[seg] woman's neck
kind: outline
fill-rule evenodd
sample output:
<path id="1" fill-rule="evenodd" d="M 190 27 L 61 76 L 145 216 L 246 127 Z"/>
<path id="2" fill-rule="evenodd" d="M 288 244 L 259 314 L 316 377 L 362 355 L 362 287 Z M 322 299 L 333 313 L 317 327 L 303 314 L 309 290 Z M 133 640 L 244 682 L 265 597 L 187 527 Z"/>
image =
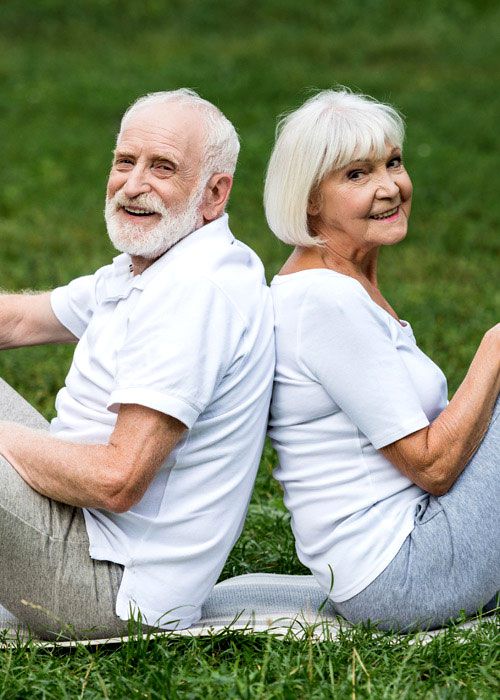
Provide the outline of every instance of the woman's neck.
<path id="1" fill-rule="evenodd" d="M 321 247 L 307 248 L 297 247 L 288 259 L 279 274 L 284 275 L 311 269 L 329 269 L 357 280 L 363 287 L 374 302 L 399 321 L 398 315 L 382 294 L 378 288 L 377 273 L 378 249 L 374 249 L 362 258 L 355 260 L 344 256 L 325 245 Z"/>
<path id="2" fill-rule="evenodd" d="M 335 250 L 327 245 L 308 248 L 297 246 L 279 273 L 284 275 L 308 269 L 329 269 L 354 278 L 362 283 L 367 283 L 377 289 L 377 271 L 378 249 L 374 249 L 362 256 L 346 256 L 340 251 Z"/>

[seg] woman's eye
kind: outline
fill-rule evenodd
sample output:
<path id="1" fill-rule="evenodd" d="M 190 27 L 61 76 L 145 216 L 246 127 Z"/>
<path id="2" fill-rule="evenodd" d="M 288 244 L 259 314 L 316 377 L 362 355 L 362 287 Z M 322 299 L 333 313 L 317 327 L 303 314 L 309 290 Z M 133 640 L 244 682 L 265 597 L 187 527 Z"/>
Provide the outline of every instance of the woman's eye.
<path id="1" fill-rule="evenodd" d="M 355 169 L 357 170 L 352 170 L 347 172 L 347 178 L 350 180 L 357 180 L 361 178 L 364 174 L 364 170 Z"/>
<path id="2" fill-rule="evenodd" d="M 392 158 L 391 158 L 388 163 L 388 167 L 395 168 L 399 168 L 402 164 L 402 158 L 401 156 L 397 156 Z"/>

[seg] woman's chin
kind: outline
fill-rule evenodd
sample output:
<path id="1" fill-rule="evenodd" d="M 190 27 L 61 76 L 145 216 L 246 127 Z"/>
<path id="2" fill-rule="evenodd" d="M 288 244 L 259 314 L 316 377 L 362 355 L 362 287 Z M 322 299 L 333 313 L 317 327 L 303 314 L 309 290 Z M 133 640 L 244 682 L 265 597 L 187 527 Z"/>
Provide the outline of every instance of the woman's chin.
<path id="1" fill-rule="evenodd" d="M 391 245 L 395 245 L 405 239 L 407 234 L 407 230 L 406 226 L 398 230 L 388 231 L 385 236 L 381 236 L 380 245 L 390 246 Z"/>

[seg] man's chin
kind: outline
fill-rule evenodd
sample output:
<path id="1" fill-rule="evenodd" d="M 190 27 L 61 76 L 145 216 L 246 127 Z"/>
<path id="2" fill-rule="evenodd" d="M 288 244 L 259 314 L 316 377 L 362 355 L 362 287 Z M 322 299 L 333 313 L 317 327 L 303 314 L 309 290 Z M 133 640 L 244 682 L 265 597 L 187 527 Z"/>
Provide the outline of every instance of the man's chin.
<path id="1" fill-rule="evenodd" d="M 138 234 L 128 233 L 125 235 L 121 232 L 113 231 L 108 230 L 108 235 L 113 246 L 120 252 L 126 253 L 133 257 L 139 257 L 148 260 L 155 260 L 165 253 L 165 252 L 188 234 L 172 236 L 152 236 L 156 240 L 151 240 L 151 232 L 147 232 L 146 235 L 141 235 L 142 240 L 138 240 Z M 149 238 L 148 241 L 143 239 Z"/>
<path id="2" fill-rule="evenodd" d="M 135 257 L 139 257 L 149 260 L 155 260 L 196 229 L 198 221 L 198 200 L 194 197 L 192 201 L 184 212 L 176 214 L 163 215 L 161 221 L 154 226 L 142 226 L 118 220 L 116 216 L 109 211 L 109 204 L 105 207 L 105 218 L 109 238 L 116 249 Z"/>
<path id="3" fill-rule="evenodd" d="M 133 257 L 143 258 L 147 260 L 154 260 L 161 256 L 171 246 L 165 245 L 159 246 L 153 249 L 150 247 L 134 245 L 129 242 L 123 242 L 109 238 L 117 251 L 128 254 Z"/>
<path id="4" fill-rule="evenodd" d="M 123 251 L 128 253 L 132 258 L 141 258 L 150 261 L 154 261 L 163 255 L 168 249 L 171 246 L 164 248 L 164 247 L 157 249 L 153 251 L 149 250 L 142 250 L 135 252 Z"/>

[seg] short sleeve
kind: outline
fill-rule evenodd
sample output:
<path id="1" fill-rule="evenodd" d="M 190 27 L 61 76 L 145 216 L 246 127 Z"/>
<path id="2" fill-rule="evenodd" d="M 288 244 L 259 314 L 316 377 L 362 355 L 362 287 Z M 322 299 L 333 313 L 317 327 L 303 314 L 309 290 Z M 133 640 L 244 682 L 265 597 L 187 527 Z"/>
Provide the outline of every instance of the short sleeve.
<path id="1" fill-rule="evenodd" d="M 82 336 L 85 331 L 96 306 L 95 291 L 96 275 L 90 275 L 81 277 L 74 280 L 67 285 L 53 290 L 50 298 L 52 309 L 58 320 L 78 338 Z"/>
<path id="2" fill-rule="evenodd" d="M 391 443 L 428 425 L 429 421 L 423 410 L 407 369 L 393 340 L 390 327 L 391 319 L 378 308 L 356 281 L 348 279 L 340 284 L 323 280 L 307 291 L 301 307 L 299 330 L 299 361 L 309 374 L 320 383 L 332 399 L 377 449 Z"/>
<path id="3" fill-rule="evenodd" d="M 110 410 L 117 411 L 120 403 L 134 403 L 144 405 L 177 418 L 190 428 L 212 399 L 216 387 L 232 363 L 244 330 L 243 320 L 220 288 L 210 280 L 204 278 L 170 285 L 162 298 L 150 298 L 149 294 L 153 289 L 146 289 L 129 321 L 127 337 L 117 356 L 117 371 L 115 385 L 108 404 Z"/>

